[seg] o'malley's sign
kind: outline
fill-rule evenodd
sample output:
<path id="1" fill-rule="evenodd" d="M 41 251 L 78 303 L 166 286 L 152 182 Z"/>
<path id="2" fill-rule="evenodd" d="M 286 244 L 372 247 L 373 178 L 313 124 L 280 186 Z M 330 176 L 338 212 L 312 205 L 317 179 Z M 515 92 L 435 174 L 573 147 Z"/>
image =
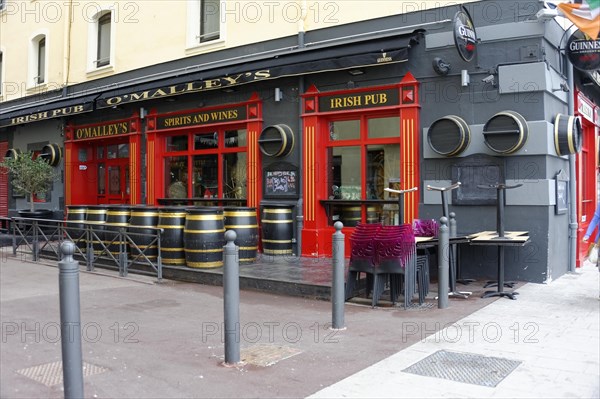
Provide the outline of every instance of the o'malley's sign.
<path id="1" fill-rule="evenodd" d="M 270 70 L 258 70 L 260 71 L 248 72 L 203 80 L 199 80 L 168 86 L 104 98 L 99 98 L 96 104 L 97 108 L 105 108 L 135 102 L 162 98 L 171 96 L 218 89 L 222 89 L 228 87 L 272 78 Z"/>

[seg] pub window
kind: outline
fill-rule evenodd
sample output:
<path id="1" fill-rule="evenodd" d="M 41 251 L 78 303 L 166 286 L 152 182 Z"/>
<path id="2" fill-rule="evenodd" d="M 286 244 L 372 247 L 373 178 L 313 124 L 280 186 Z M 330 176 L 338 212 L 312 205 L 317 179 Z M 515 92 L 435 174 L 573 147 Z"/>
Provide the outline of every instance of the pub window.
<path id="1" fill-rule="evenodd" d="M 346 201 L 344 204 L 332 205 L 330 212 L 330 223 L 340 220 L 350 228 L 360 222 L 371 222 L 387 220 L 393 220 L 394 205 L 360 202 L 367 200 L 390 200 L 389 194 L 383 190 L 387 187 L 396 188 L 399 181 L 401 164 L 400 155 L 400 117 L 363 117 L 351 120 L 330 121 L 328 127 L 329 138 L 327 151 L 328 167 L 328 187 L 329 199 Z M 354 205 L 347 201 L 357 201 Z"/>
<path id="2" fill-rule="evenodd" d="M 96 66 L 99 67 L 107 65 L 110 63 L 111 33 L 111 13 L 107 12 L 98 19 L 97 42 L 97 47 Z"/>
<path id="3" fill-rule="evenodd" d="M 29 82 L 29 86 L 32 87 L 46 83 L 47 67 L 47 38 L 45 34 L 38 34 L 31 39 L 30 52 L 29 73 L 30 77 Z"/>
<path id="4" fill-rule="evenodd" d="M 164 178 L 165 184 L 165 197 L 170 198 L 181 198 L 185 197 L 202 198 L 221 198 L 246 199 L 247 176 L 246 129 L 233 129 L 229 128 L 203 131 L 185 136 L 165 136 Z"/>
<path id="5" fill-rule="evenodd" d="M 102 195 L 106 194 L 106 188 L 105 171 L 106 171 L 104 163 L 99 163 L 98 166 L 98 180 L 97 193 L 98 195 Z"/>

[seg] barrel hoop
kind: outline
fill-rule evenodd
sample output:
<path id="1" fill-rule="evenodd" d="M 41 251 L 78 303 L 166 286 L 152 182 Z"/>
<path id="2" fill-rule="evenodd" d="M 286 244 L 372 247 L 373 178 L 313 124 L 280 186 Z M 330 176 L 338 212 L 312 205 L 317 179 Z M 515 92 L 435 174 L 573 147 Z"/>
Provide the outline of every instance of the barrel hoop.
<path id="1" fill-rule="evenodd" d="M 184 218 L 186 215 L 185 211 L 180 213 L 160 213 L 160 217 L 165 218 Z"/>
<path id="2" fill-rule="evenodd" d="M 221 252 L 224 250 L 221 248 L 217 249 L 185 249 L 185 252 L 190 253 L 216 253 Z"/>
<path id="3" fill-rule="evenodd" d="M 184 229 L 184 226 L 182 225 L 158 225 L 157 228 L 168 229 Z"/>
<path id="4" fill-rule="evenodd" d="M 110 215 L 125 216 L 129 216 L 130 214 L 130 212 L 126 211 L 114 211 L 110 210 L 106 213 Z"/>
<path id="5" fill-rule="evenodd" d="M 198 233 L 202 234 L 211 233 L 224 233 L 225 231 L 225 229 L 212 230 L 192 230 L 184 229 L 184 233 Z"/>
<path id="6" fill-rule="evenodd" d="M 162 246 L 164 247 L 161 247 L 161 252 L 179 252 L 184 250 L 184 248 L 180 248 L 166 247 Z"/>
<path id="7" fill-rule="evenodd" d="M 84 209 L 71 209 L 73 210 L 68 210 L 68 214 L 85 214 L 86 212 L 86 210 Z"/>
<path id="8" fill-rule="evenodd" d="M 87 210 L 87 213 L 90 214 L 105 214 L 108 212 L 105 210 Z"/>
<path id="9" fill-rule="evenodd" d="M 162 261 L 163 264 L 178 265 L 185 265 L 186 263 L 185 259 L 167 259 L 163 258 Z"/>
<path id="10" fill-rule="evenodd" d="M 294 222 L 290 219 L 288 220 L 271 220 L 263 219 L 262 223 L 279 224 L 288 224 Z"/>
<path id="11" fill-rule="evenodd" d="M 233 217 L 237 216 L 242 217 L 251 217 L 256 216 L 256 212 L 252 211 L 224 211 L 224 215 L 226 216 Z"/>
<path id="12" fill-rule="evenodd" d="M 133 229 L 148 229 L 148 228 L 152 229 L 156 229 L 158 227 L 154 225 L 137 225 L 129 223 L 128 226 Z"/>
<path id="13" fill-rule="evenodd" d="M 291 240 L 275 240 L 263 239 L 263 242 L 274 243 L 290 243 L 293 241 Z"/>
<path id="14" fill-rule="evenodd" d="M 256 246 L 241 246 L 240 245 L 239 250 L 256 250 L 259 248 Z"/>
<path id="15" fill-rule="evenodd" d="M 282 213 L 292 213 L 291 209 L 265 209 L 264 212 L 265 213 L 279 214 Z"/>
<path id="16" fill-rule="evenodd" d="M 193 266 L 202 267 L 208 267 L 221 266 L 223 265 L 223 261 L 217 261 L 215 262 L 187 262 L 187 265 L 190 267 L 195 267 Z"/>
<path id="17" fill-rule="evenodd" d="M 258 225 L 227 225 L 226 223 L 225 228 L 228 229 L 245 229 L 258 228 Z"/>
<path id="18" fill-rule="evenodd" d="M 279 254 L 292 254 L 292 250 L 288 249 L 289 250 L 279 250 L 265 249 L 264 252 L 266 254 L 278 255 Z"/>
<path id="19" fill-rule="evenodd" d="M 145 212 L 135 211 L 131 211 L 131 216 L 139 216 L 143 217 L 152 216 L 158 216 L 158 212 Z"/>
<path id="20" fill-rule="evenodd" d="M 120 223 L 110 222 L 106 221 L 105 223 L 107 226 L 108 227 L 114 226 L 116 227 L 120 226 L 125 227 L 129 226 L 129 224 L 125 222 L 124 223 Z"/>
<path id="21" fill-rule="evenodd" d="M 256 257 L 252 258 L 239 258 L 239 262 L 251 262 L 256 260 Z"/>
<path id="22" fill-rule="evenodd" d="M 223 215 L 187 215 L 186 218 L 188 220 L 208 221 L 215 220 L 223 220 Z"/>
<path id="23" fill-rule="evenodd" d="M 88 221 L 90 220 L 86 221 L 87 223 L 92 224 L 106 224 L 106 221 Z"/>

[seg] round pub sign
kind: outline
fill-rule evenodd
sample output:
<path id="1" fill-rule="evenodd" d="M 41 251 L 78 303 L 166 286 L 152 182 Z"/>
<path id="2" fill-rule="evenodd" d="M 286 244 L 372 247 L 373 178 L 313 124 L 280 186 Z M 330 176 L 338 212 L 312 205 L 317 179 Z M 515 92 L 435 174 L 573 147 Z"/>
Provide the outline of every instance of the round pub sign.
<path id="1" fill-rule="evenodd" d="M 595 40 L 592 39 L 579 30 L 578 30 L 569 37 L 567 44 L 567 54 L 570 61 L 575 68 L 584 71 L 592 71 L 600 69 L 600 38 Z"/>
<path id="2" fill-rule="evenodd" d="M 463 60 L 470 62 L 474 57 L 477 41 L 475 28 L 471 19 L 466 10 L 462 9 L 456 13 L 454 17 L 454 41 L 459 54 Z"/>

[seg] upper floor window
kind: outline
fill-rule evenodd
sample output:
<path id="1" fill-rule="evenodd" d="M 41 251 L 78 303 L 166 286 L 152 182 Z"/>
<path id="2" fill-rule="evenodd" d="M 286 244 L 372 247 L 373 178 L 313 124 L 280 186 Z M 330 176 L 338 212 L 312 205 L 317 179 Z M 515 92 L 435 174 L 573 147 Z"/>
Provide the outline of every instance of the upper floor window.
<path id="1" fill-rule="evenodd" d="M 109 12 L 103 15 L 98 19 L 97 40 L 97 47 L 96 66 L 99 67 L 107 65 L 110 63 L 111 33 L 111 13 Z"/>
<path id="2" fill-rule="evenodd" d="M 0 96 L 2 96 L 3 82 L 3 54 L 0 50 Z"/>
<path id="3" fill-rule="evenodd" d="M 188 47 L 192 47 L 221 41 L 223 38 L 223 24 L 221 20 L 221 2 L 218 0 L 188 0 Z"/>
<path id="4" fill-rule="evenodd" d="M 0 11 L 4 10 L 6 6 L 6 0 L 0 0 Z"/>
<path id="5" fill-rule="evenodd" d="M 29 73 L 28 86 L 31 87 L 47 83 L 47 55 L 48 39 L 46 34 L 41 33 L 34 36 L 31 40 L 29 54 Z"/>
<path id="6" fill-rule="evenodd" d="M 201 43 L 214 40 L 219 39 L 220 35 L 220 4 L 218 0 L 201 0 L 200 18 L 200 22 L 198 40 Z"/>
<path id="7" fill-rule="evenodd" d="M 102 10 L 93 16 L 92 20 L 89 24 L 88 31 L 88 72 L 93 72 L 99 69 L 105 70 L 107 67 L 111 67 L 114 61 L 115 33 L 115 27 L 113 24 L 113 12 L 110 10 Z"/>

